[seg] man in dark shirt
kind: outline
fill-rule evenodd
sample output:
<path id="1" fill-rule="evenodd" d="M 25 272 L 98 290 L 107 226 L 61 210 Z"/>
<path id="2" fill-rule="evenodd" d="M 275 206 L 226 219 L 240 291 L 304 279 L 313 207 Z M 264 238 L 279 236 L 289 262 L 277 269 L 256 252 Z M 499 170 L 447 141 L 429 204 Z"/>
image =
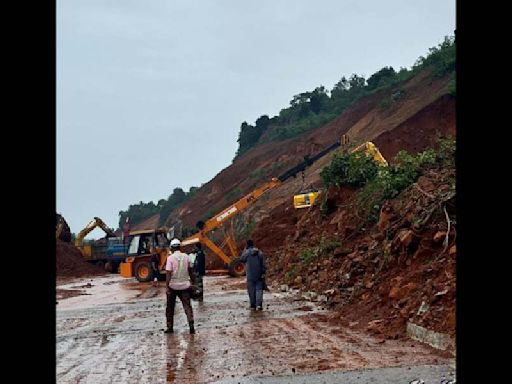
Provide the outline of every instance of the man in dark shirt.
<path id="1" fill-rule="evenodd" d="M 262 252 L 258 248 L 254 247 L 254 244 L 252 240 L 247 240 L 247 246 L 240 257 L 240 261 L 246 265 L 247 288 L 250 301 L 250 306 L 251 310 L 262 310 L 264 279 L 265 278 L 266 266 L 265 259 Z"/>
<path id="2" fill-rule="evenodd" d="M 157 254 L 153 254 L 151 257 L 151 264 L 153 275 L 153 284 L 155 287 L 158 283 L 158 277 L 160 273 L 159 270 L 160 264 L 159 255 Z"/>
<path id="3" fill-rule="evenodd" d="M 198 289 L 199 293 L 196 300 L 203 302 L 203 277 L 205 274 L 205 254 L 202 248 L 201 243 L 196 243 L 196 256 L 194 266 L 194 272 L 196 279 L 196 285 Z"/>

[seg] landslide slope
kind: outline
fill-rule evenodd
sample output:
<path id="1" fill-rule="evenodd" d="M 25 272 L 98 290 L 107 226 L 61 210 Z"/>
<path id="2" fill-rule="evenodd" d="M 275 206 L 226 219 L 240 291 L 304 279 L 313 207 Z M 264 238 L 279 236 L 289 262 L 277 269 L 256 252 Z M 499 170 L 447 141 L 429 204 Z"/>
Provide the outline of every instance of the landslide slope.
<path id="1" fill-rule="evenodd" d="M 311 156 L 328 146 L 339 141 L 342 134 L 347 134 L 353 144 L 372 140 L 389 161 L 399 150 L 404 149 L 414 154 L 428 147 L 432 146 L 437 135 L 455 135 L 455 96 L 450 95 L 448 88 L 452 76 L 437 78 L 428 70 L 424 70 L 404 83 L 361 99 L 349 107 L 339 116 L 327 124 L 308 133 L 290 139 L 265 143 L 250 149 L 199 189 L 195 196 L 171 213 L 167 220 L 170 224 L 179 222 L 183 227 L 193 229 L 198 220 L 203 220 L 219 212 L 233 202 L 260 185 L 304 160 L 304 156 Z M 269 210 L 285 201 L 291 202 L 291 196 L 304 186 L 300 177 L 290 179 L 274 190 L 270 192 L 238 219 L 238 230 L 254 221 L 259 221 L 268 214 Z M 333 152 L 314 163 L 305 173 L 305 184 L 321 187 L 319 174 L 322 168 L 330 162 Z M 393 102 L 393 95 L 399 90 L 402 96 Z M 383 108 L 383 101 L 387 102 Z"/>
<path id="2" fill-rule="evenodd" d="M 455 170 L 453 166 L 438 165 L 429 170 L 412 185 L 382 207 L 378 222 L 357 217 L 357 190 L 346 188 L 330 188 L 326 194 L 332 206 L 329 213 L 322 213 L 319 207 L 306 210 L 294 210 L 291 197 L 306 185 L 324 188 L 320 173 L 337 151 L 333 151 L 316 162 L 305 171 L 305 179 L 293 178 L 267 193 L 236 218 L 235 225 L 239 235 L 239 247 L 243 246 L 243 239 L 250 236 L 268 257 L 269 273 L 268 279 L 274 287 L 287 284 L 304 292 L 313 292 L 320 296 L 323 304 L 333 309 L 331 320 L 341 325 L 364 329 L 387 338 L 404 337 L 408 321 L 453 336 L 455 332 Z M 171 214 L 171 221 L 179 221 L 192 228 L 197 221 L 218 212 L 243 195 L 302 161 L 305 155 L 311 156 L 340 139 L 342 134 L 348 134 L 353 144 L 372 140 L 392 165 L 395 155 L 402 149 L 414 155 L 428 148 L 435 147 L 439 136 L 456 136 L 455 98 L 448 90 L 452 76 L 437 78 L 427 71 L 423 71 L 400 86 L 371 95 L 356 102 L 328 124 L 301 136 L 278 142 L 270 142 L 251 148 L 200 189 L 195 197 Z M 209 255 L 209 267 L 222 265 L 215 255 Z M 392 99 L 398 88 L 403 96 L 398 99 Z"/>
<path id="3" fill-rule="evenodd" d="M 323 304 L 337 311 L 331 319 L 343 325 L 368 330 L 384 337 L 395 338 L 405 336 L 407 321 L 454 336 L 455 330 L 456 258 L 455 203 L 455 168 L 445 164 L 432 167 L 413 184 L 382 206 L 378 221 L 365 219 L 358 204 L 356 189 L 331 187 L 326 194 L 332 208 L 327 214 L 318 208 L 309 210 L 295 210 L 284 202 L 270 210 L 269 215 L 257 223 L 250 236 L 268 256 L 268 279 L 275 287 L 284 284 L 299 289 L 301 293 L 314 292 Z"/>

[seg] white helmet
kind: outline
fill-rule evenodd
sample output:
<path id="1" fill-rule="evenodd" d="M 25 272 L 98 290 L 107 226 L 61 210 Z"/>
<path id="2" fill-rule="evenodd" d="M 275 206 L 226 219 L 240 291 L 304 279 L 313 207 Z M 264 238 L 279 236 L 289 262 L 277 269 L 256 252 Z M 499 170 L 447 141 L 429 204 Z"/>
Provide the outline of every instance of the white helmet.
<path id="1" fill-rule="evenodd" d="M 171 239 L 170 246 L 173 247 L 179 247 L 181 244 L 180 240 L 176 238 L 175 237 L 172 241 Z"/>

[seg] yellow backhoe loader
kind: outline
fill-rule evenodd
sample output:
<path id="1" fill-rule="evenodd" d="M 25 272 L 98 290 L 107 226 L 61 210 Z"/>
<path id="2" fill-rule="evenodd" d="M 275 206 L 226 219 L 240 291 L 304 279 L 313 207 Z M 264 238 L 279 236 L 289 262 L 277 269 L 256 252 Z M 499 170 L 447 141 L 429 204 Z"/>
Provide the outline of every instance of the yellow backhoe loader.
<path id="1" fill-rule="evenodd" d="M 140 282 L 146 282 L 151 281 L 156 276 L 160 280 L 165 280 L 165 265 L 168 253 L 169 241 L 171 237 L 171 231 L 166 227 L 156 228 L 158 229 L 131 231 L 128 235 L 126 257 L 120 264 L 119 268 L 121 276 L 128 278 L 134 277 Z M 155 254 L 158 255 L 159 263 L 159 273 L 155 276 L 151 267 L 151 256 Z"/>

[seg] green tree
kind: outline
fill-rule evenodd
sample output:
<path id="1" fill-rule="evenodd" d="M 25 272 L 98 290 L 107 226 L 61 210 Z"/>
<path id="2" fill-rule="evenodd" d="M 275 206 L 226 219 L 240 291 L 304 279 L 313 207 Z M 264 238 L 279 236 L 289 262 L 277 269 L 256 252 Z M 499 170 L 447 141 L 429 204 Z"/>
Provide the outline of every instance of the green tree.
<path id="1" fill-rule="evenodd" d="M 256 120 L 255 125 L 256 130 L 258 134 L 258 138 L 268 129 L 270 122 L 270 118 L 267 116 L 269 115 L 262 115 Z"/>
<path id="2" fill-rule="evenodd" d="M 302 92 L 293 96 L 288 107 L 281 109 L 278 115 L 271 118 L 266 117 L 263 124 L 257 120 L 255 127 L 246 122 L 242 123 L 238 140 L 239 146 L 235 158 L 259 143 L 286 139 L 306 133 L 327 123 L 338 116 L 347 108 L 362 98 L 377 91 L 390 90 L 398 84 L 405 82 L 421 70 L 432 67 L 434 76 L 441 76 L 455 71 L 455 37 L 446 37 L 444 41 L 437 47 L 430 48 L 427 57 L 420 57 L 411 70 L 402 67 L 397 73 L 392 66 L 384 67 L 375 73 L 366 81 L 364 76 L 353 74 L 348 78 L 344 76 L 335 84 L 329 94 L 322 85 L 312 91 Z M 455 84 L 453 81 L 448 90 L 455 95 Z M 263 137 L 263 132 L 267 132 Z"/>
<path id="3" fill-rule="evenodd" d="M 350 85 L 348 80 L 347 80 L 345 76 L 343 76 L 334 86 L 331 92 L 331 96 L 335 96 L 346 93 L 350 89 Z"/>
<path id="4" fill-rule="evenodd" d="M 385 85 L 386 82 L 393 79 L 396 75 L 396 73 L 392 66 L 388 66 L 390 67 L 385 67 L 378 71 L 373 74 L 367 81 L 368 89 L 372 90 L 373 89 L 377 88 L 380 86 Z"/>
<path id="5" fill-rule="evenodd" d="M 323 85 L 315 89 L 310 95 L 310 99 L 309 101 L 310 105 L 310 109 L 313 113 L 317 114 L 324 110 L 328 104 L 329 98 L 325 89 Z"/>
<path id="6" fill-rule="evenodd" d="M 360 76 L 356 74 L 352 74 L 349 80 L 350 89 L 359 90 L 364 88 L 365 86 L 366 81 L 364 76 Z"/>
<path id="7" fill-rule="evenodd" d="M 255 126 L 253 126 L 244 121 L 241 125 L 240 130 L 239 137 L 237 141 L 239 145 L 236 156 L 241 155 L 256 144 L 263 133 L 268 129 L 270 122 L 270 118 L 266 115 L 261 115 L 256 121 Z"/>

